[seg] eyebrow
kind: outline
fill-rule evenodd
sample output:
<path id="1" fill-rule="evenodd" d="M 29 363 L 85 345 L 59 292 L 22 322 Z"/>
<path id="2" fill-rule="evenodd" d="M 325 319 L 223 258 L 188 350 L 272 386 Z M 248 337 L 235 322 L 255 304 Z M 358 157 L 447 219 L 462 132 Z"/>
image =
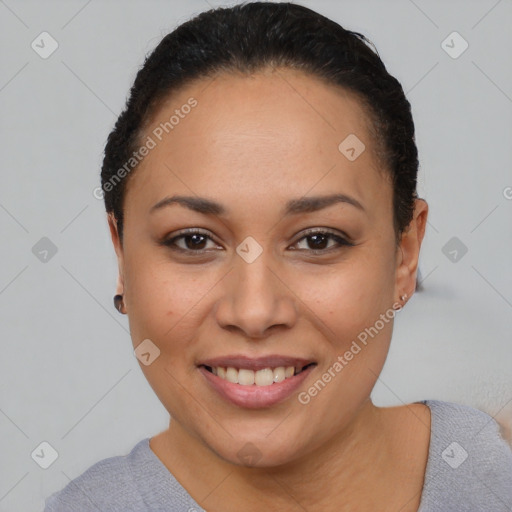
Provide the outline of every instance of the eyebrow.
<path id="1" fill-rule="evenodd" d="M 283 215 L 287 216 L 318 211 L 337 203 L 344 203 L 349 204 L 359 209 L 364 212 L 365 210 L 363 206 L 359 201 L 352 197 L 344 194 L 333 194 L 331 195 L 304 197 L 288 201 L 285 206 Z M 194 196 L 182 196 L 177 195 L 170 197 L 166 197 L 151 207 L 150 212 L 151 213 L 174 204 L 178 204 L 196 212 L 207 215 L 225 215 L 229 212 L 223 205 L 217 202 L 206 198 Z"/>

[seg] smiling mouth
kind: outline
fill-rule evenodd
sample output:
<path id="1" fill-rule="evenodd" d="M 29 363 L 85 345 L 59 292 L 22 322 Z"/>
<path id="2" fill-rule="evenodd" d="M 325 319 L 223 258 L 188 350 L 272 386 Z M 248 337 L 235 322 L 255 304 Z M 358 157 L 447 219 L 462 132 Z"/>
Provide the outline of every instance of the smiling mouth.
<path id="1" fill-rule="evenodd" d="M 317 365 L 313 362 L 302 366 L 280 366 L 272 368 L 270 367 L 255 370 L 244 368 L 238 368 L 231 366 L 213 366 L 201 365 L 206 370 L 216 376 L 231 383 L 243 386 L 257 386 L 264 387 L 279 383 L 298 375 L 308 368 Z"/>

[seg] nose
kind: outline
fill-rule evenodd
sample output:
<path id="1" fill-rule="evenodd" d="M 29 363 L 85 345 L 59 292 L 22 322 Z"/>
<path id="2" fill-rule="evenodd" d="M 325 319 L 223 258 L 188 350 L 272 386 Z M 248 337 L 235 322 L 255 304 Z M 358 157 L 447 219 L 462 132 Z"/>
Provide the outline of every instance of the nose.
<path id="1" fill-rule="evenodd" d="M 216 318 L 218 323 L 222 328 L 232 331 L 241 331 L 246 338 L 257 339 L 266 338 L 269 334 L 279 328 L 286 329 L 292 328 L 297 321 L 298 311 L 296 298 L 289 286 L 282 280 L 277 270 L 272 270 L 265 251 L 254 261 L 249 264 L 236 254 L 235 258 L 234 267 L 225 278 L 225 292 L 216 305 Z"/>

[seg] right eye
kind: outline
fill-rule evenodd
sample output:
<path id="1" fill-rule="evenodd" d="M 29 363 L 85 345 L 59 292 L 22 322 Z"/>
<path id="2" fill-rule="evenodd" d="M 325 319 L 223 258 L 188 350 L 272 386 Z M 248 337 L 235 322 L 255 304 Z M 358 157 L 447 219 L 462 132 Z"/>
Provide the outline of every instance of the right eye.
<path id="1" fill-rule="evenodd" d="M 211 251 L 204 247 L 208 240 L 214 243 L 213 239 L 205 232 L 192 228 L 179 232 L 176 236 L 162 240 L 161 244 L 166 246 L 173 250 L 184 252 L 200 254 Z M 184 243 L 181 245 L 177 244 L 178 241 Z M 217 248 L 219 246 L 215 244 Z"/>

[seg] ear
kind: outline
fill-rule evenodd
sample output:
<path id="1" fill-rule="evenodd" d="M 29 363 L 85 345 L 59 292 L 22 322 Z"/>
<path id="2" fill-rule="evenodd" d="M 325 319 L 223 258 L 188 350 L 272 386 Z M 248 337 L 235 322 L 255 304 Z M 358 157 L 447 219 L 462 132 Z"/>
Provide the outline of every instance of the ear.
<path id="1" fill-rule="evenodd" d="M 416 289 L 416 280 L 420 248 L 425 232 L 428 213 L 428 205 L 424 199 L 416 199 L 413 217 L 411 221 L 402 234 L 399 246 L 397 250 L 396 282 L 395 287 L 395 300 L 399 301 L 400 296 L 406 295 L 406 300 L 411 297 Z"/>
<path id="2" fill-rule="evenodd" d="M 116 290 L 116 294 L 123 294 L 125 285 L 124 278 L 124 263 L 122 243 L 121 242 L 118 231 L 117 221 L 113 213 L 108 213 L 108 222 L 112 241 L 115 251 L 117 257 L 118 265 L 118 276 Z"/>

